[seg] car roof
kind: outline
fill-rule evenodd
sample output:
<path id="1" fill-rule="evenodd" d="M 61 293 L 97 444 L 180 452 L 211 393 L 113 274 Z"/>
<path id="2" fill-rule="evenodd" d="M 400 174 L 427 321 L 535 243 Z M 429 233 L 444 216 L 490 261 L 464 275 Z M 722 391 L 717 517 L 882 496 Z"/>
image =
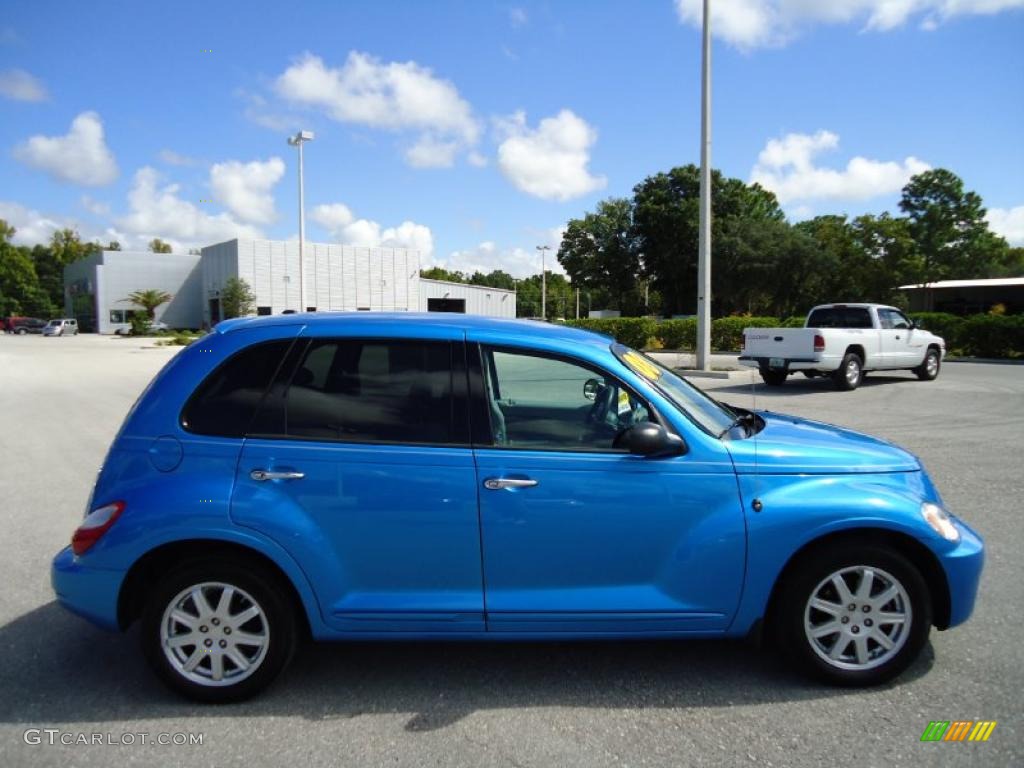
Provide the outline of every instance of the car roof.
<path id="1" fill-rule="evenodd" d="M 890 305 L 871 303 L 841 302 L 835 302 L 837 303 L 823 304 L 814 306 L 811 311 L 819 309 L 834 308 L 869 308 L 873 307 L 878 308 L 894 309 L 896 308 Z"/>
<path id="2" fill-rule="evenodd" d="M 213 328 L 214 332 L 225 334 L 241 329 L 294 325 L 299 323 L 313 327 L 336 324 L 344 324 L 350 328 L 356 325 L 364 327 L 369 331 L 382 326 L 391 326 L 388 332 L 393 332 L 393 326 L 408 325 L 442 327 L 466 331 L 479 330 L 511 333 L 527 338 L 559 340 L 575 343 L 597 343 L 606 347 L 612 339 L 606 335 L 578 328 L 539 321 L 452 313 L 364 312 L 332 312 L 298 313 L 269 316 L 237 318 L 220 322 Z"/>

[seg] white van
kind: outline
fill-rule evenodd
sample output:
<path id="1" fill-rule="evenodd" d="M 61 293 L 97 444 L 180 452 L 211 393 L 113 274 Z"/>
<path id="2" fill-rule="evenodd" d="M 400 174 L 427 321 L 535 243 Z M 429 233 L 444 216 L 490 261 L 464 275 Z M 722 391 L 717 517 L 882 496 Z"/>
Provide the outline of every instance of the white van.
<path id="1" fill-rule="evenodd" d="M 42 334 L 45 336 L 70 336 L 77 335 L 78 331 L 77 320 L 72 318 L 63 318 L 59 319 L 51 319 L 43 329 Z"/>

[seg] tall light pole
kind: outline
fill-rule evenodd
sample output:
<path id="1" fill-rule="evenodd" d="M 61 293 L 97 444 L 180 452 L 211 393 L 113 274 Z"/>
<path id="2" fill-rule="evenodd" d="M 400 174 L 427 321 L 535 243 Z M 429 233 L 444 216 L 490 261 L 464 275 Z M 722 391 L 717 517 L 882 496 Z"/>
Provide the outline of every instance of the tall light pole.
<path id="1" fill-rule="evenodd" d="M 304 193 L 303 174 L 304 170 L 303 155 L 303 143 L 314 140 L 314 134 L 310 131 L 301 130 L 295 136 L 287 138 L 289 145 L 298 147 L 298 153 L 299 225 L 299 267 L 298 276 L 300 288 L 299 290 L 300 312 L 305 312 L 307 308 L 306 282 L 304 276 Z"/>
<path id="2" fill-rule="evenodd" d="M 701 140 L 700 196 L 699 209 L 699 248 L 697 314 L 696 365 L 697 370 L 708 370 L 711 326 L 711 183 L 711 67 L 710 0 L 704 0 L 703 5 Z"/>
<path id="3" fill-rule="evenodd" d="M 539 245 L 535 248 L 541 252 L 542 262 L 542 319 L 546 321 L 546 279 L 545 252 L 552 249 L 547 245 Z"/>

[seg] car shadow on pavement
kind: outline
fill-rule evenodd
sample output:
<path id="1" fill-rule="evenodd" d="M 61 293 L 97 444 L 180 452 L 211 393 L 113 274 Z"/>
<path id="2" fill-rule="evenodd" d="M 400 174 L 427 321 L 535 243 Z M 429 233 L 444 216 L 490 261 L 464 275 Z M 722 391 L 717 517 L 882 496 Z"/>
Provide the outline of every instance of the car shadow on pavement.
<path id="1" fill-rule="evenodd" d="M 790 376 L 784 386 L 768 386 L 755 378 L 754 383 L 733 384 L 708 390 L 708 394 L 720 400 L 720 394 L 752 394 L 770 399 L 796 397 L 812 394 L 833 392 L 837 397 L 847 396 L 851 393 L 836 390 L 831 380 L 825 377 L 807 378 L 801 375 Z M 895 375 L 872 374 L 865 376 L 858 389 L 869 389 L 877 386 L 920 385 L 918 378 Z"/>
<path id="2" fill-rule="evenodd" d="M 0 628 L 3 663 L 0 667 L 0 723 L 125 722 L 166 718 L 186 722 L 189 718 L 215 716 L 298 716 L 317 721 L 354 718 L 364 714 L 410 713 L 405 729 L 411 732 L 440 730 L 479 710 L 522 707 L 590 707 L 614 709 L 723 707 L 833 698 L 857 692 L 808 682 L 782 664 L 776 654 L 739 641 L 650 641 L 555 643 L 491 642 L 309 644 L 302 648 L 285 674 L 259 698 L 238 704 L 214 706 L 189 703 L 166 690 L 147 669 L 139 648 L 137 629 L 126 634 L 104 633 L 51 602 Z M 935 656 L 930 645 L 900 681 L 904 683 L 928 673 Z"/>

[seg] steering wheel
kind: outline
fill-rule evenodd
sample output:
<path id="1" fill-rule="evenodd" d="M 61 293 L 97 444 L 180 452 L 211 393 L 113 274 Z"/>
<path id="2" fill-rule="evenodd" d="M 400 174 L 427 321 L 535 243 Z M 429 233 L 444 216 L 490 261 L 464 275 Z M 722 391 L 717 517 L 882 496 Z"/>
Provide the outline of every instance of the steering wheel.
<path id="1" fill-rule="evenodd" d="M 605 424 L 608 415 L 615 402 L 615 387 L 609 384 L 602 384 L 596 395 L 595 400 L 587 416 L 587 422 L 591 424 Z"/>

